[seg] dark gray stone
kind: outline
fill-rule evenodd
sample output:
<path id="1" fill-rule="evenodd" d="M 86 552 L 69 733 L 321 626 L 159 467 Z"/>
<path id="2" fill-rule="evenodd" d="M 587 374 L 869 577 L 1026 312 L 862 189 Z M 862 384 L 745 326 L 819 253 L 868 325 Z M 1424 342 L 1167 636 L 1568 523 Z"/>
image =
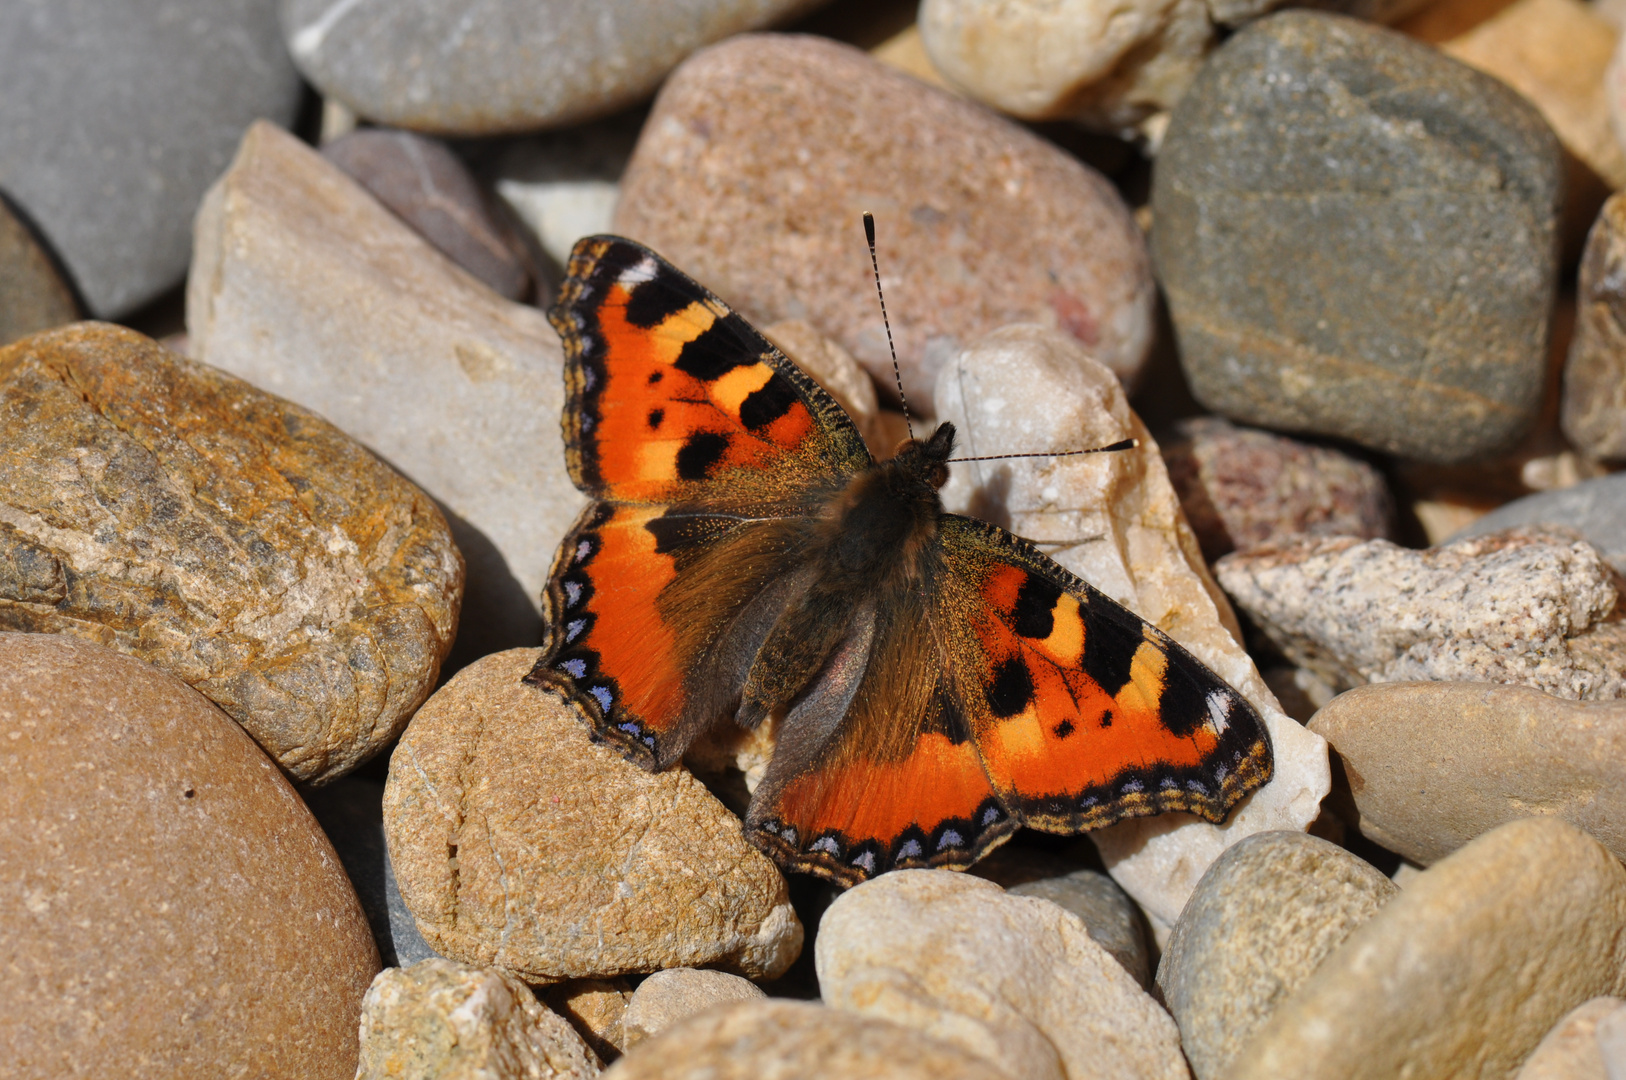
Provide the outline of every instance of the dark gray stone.
<path id="1" fill-rule="evenodd" d="M 1586 481 L 1568 488 L 1531 495 L 1503 505 L 1449 538 L 1446 543 L 1522 525 L 1555 525 L 1573 529 L 1596 548 L 1616 571 L 1626 574 L 1626 472 Z"/>
<path id="2" fill-rule="evenodd" d="M 73 321 L 80 317 L 77 299 L 70 284 L 64 279 L 50 254 L 43 248 L 29 226 L 17 216 L 5 198 L 0 195 L 0 345 L 8 344 L 31 333 Z"/>
<path id="3" fill-rule="evenodd" d="M 1562 178 L 1559 144 L 1535 109 L 1506 86 L 1416 41 L 1343 16 L 1291 10 L 1251 24 L 1217 50 L 1173 113 L 1153 179 L 1154 259 L 1171 308 L 1188 380 L 1201 403 L 1235 420 L 1287 430 L 1338 436 L 1417 460 L 1450 464 L 1508 449 L 1534 419 L 1541 399 L 1557 266 L 1557 208 Z"/>
<path id="4" fill-rule="evenodd" d="M 1564 369 L 1561 417 L 1562 430 L 1571 444 L 1592 458 L 1626 460 L 1626 194 L 1616 194 L 1605 203 L 1590 231 L 1580 268 L 1576 328 Z"/>
<path id="5" fill-rule="evenodd" d="M 192 216 L 204 191 L 229 162 L 244 128 L 257 116 L 291 124 L 303 89 L 283 46 L 273 0 L 19 0 L 6 4 L 0 43 L 0 184 L 37 224 L 67 266 L 93 314 L 112 318 L 130 311 L 180 280 L 189 262 Z"/>

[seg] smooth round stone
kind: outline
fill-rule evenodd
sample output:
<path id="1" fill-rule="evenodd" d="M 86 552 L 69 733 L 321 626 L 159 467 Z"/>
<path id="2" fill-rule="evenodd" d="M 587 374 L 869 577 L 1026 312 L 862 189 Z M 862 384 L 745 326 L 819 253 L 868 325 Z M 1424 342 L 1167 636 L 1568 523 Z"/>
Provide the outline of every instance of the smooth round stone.
<path id="1" fill-rule="evenodd" d="M 1536 418 L 1543 392 L 1550 315 L 1556 287 L 1558 206 L 1562 183 L 1560 146 L 1535 108 L 1501 83 L 1399 34 L 1339 16 L 1294 10 L 1249 24 L 1217 50 L 1173 113 L 1152 184 L 1153 249 L 1193 393 L 1210 410 L 1249 424 L 1346 438 L 1374 449 L 1433 463 L 1458 463 L 1509 449 Z"/>
<path id="2" fill-rule="evenodd" d="M 281 0 L 280 7 L 288 48 L 303 74 L 325 94 L 341 101 L 363 117 L 391 125 L 447 135 L 487 135 L 561 126 L 605 114 L 647 96 L 674 66 L 699 47 L 730 35 L 765 26 L 811 6 L 812 0 L 670 0 L 657 4 L 628 0 L 584 4 L 574 0 L 483 0 L 451 6 L 429 0 Z"/>
<path id="3" fill-rule="evenodd" d="M 1583 829 L 1622 858 L 1626 850 L 1626 700 L 1591 702 L 1564 700 L 1528 687 L 1462 682 L 1420 682 L 1365 686 L 1343 693 L 1315 714 L 1310 728 L 1328 739 L 1342 760 L 1364 836 L 1420 865 L 1430 865 L 1505 822 L 1537 814 L 1559 817 Z"/>
<path id="4" fill-rule="evenodd" d="M 0 126 L 0 186 L 37 224 L 70 272 L 91 311 L 99 317 L 120 317 L 182 279 L 190 258 L 192 218 L 201 195 L 229 161 L 243 128 L 259 116 L 288 126 L 295 118 L 303 89 L 281 41 L 274 8 L 267 0 L 57 0 L 11 7 L 0 40 L 0 99 L 5 102 L 6 122 Z"/>
<path id="5" fill-rule="evenodd" d="M 540 991 L 541 998 L 551 1009 L 567 1019 L 603 1062 L 610 1063 L 621 1056 L 626 1039 L 622 1021 L 634 990 L 626 978 L 618 977 L 613 979 L 575 979 L 549 985 Z"/>
<path id="6" fill-rule="evenodd" d="M 690 968 L 676 968 L 653 973 L 640 984 L 627 1003 L 621 1021 L 625 1048 L 629 1048 L 674 1026 L 686 1018 L 721 1004 L 765 999 L 767 995 L 750 981 L 725 972 Z"/>
<path id="7" fill-rule="evenodd" d="M 7 1076 L 23 1080 L 69 1077 L 210 1078 L 234 1074 L 351 1080 L 356 1066 L 356 1029 L 363 993 L 379 965 L 367 923 L 334 852 L 282 773 L 231 719 L 186 684 L 149 664 L 91 643 L 55 635 L 0 633 L 0 861 L 0 925 L 7 926 L 7 976 L 0 985 L 0 1056 Z"/>
<path id="8" fill-rule="evenodd" d="M 0 193 L 0 345 L 8 344 L 29 334 L 80 319 L 79 305 L 72 285 L 64 277 L 52 256 Z"/>
<path id="9" fill-rule="evenodd" d="M 1580 269 L 1577 325 L 1564 368 L 1561 424 L 1565 437 L 1580 451 L 1594 458 L 1626 459 L 1626 327 L 1626 293 L 1619 284 L 1626 273 L 1626 195 L 1614 195 L 1604 205 L 1589 234 Z"/>
<path id="10" fill-rule="evenodd" d="M 1164 1000 L 1179 1025 L 1184 1051 L 1198 1080 L 1221 1077 L 1252 1035 L 1327 956 L 1399 892 L 1399 888 L 1374 867 L 1332 843 L 1298 832 L 1268 832 L 1252 835 L 1228 849 L 1204 874 L 1171 934 L 1156 975 Z"/>
<path id="11" fill-rule="evenodd" d="M 604 977 L 684 966 L 712 966 L 750 977 L 777 977 L 801 951 L 802 931 L 776 866 L 744 840 L 740 822 L 683 767 L 650 774 L 591 738 L 584 717 L 557 694 L 521 682 L 540 655 L 537 649 L 517 649 L 487 656 L 463 669 L 418 711 L 391 757 L 384 809 L 386 834 L 401 891 L 425 939 L 438 953 L 463 962 L 504 967 L 537 982 Z"/>
<path id="12" fill-rule="evenodd" d="M 1606 1068 L 1599 1044 L 1598 1029 L 1601 1021 L 1621 1012 L 1626 1003 L 1619 998 L 1605 996 L 1591 999 L 1571 1011 L 1551 1029 L 1521 1066 L 1513 1080 L 1612 1080 Z"/>
<path id="13" fill-rule="evenodd" d="M 1555 817 L 1509 822 L 1423 872 L 1324 960 L 1237 1054 L 1227 1080 L 1336 1080 L 1404 1076 L 1417 1080 L 1510 1075 L 1558 1020 L 1585 1000 L 1626 990 L 1626 869 L 1600 843 Z"/>
<path id="14" fill-rule="evenodd" d="M 1626 474 L 1615 474 L 1584 481 L 1564 489 L 1529 495 L 1498 507 L 1451 537 L 1447 543 L 1523 525 L 1556 526 L 1573 530 L 1593 546 L 1616 571 L 1626 574 Z"/>
<path id="15" fill-rule="evenodd" d="M 294 779 L 320 783 L 349 771 L 390 741 L 431 690 L 456 627 L 464 570 L 443 516 L 429 497 L 321 417 L 121 327 L 86 322 L 27 338 L 0 352 L 0 629 L 72 634 L 150 661 L 197 688 L 239 722 Z"/>
<path id="16" fill-rule="evenodd" d="M 684 64 L 663 86 L 623 180 L 614 231 L 648 244 L 711 289 L 757 326 L 802 318 L 853 355 L 891 397 L 895 381 L 860 218 L 865 209 L 875 213 L 878 258 L 906 396 L 917 414 L 929 408 L 938 370 L 967 343 L 1006 323 L 1024 321 L 1052 327 L 1072 338 L 1125 382 L 1134 382 L 1150 346 L 1155 292 L 1143 238 L 1113 185 L 1058 147 L 972 103 L 933 89 L 848 46 L 811 36 L 745 35 L 705 50 Z"/>

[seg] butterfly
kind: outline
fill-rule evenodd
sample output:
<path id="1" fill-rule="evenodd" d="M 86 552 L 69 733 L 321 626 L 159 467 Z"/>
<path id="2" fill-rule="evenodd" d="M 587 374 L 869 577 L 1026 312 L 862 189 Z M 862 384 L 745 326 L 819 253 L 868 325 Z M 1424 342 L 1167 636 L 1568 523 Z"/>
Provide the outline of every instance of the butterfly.
<path id="1" fill-rule="evenodd" d="M 777 723 L 775 750 L 744 817 L 746 837 L 784 866 L 848 885 L 898 867 L 966 867 L 1023 826 L 1064 834 L 1099 828 L 1122 818 L 1183 810 L 1215 822 L 1272 775 L 1271 749 L 1260 716 L 1248 702 L 1172 639 L 1011 533 L 983 521 L 944 512 L 937 493 L 947 478 L 956 433 L 949 423 L 877 463 L 848 415 L 827 392 L 717 297 L 640 243 L 597 235 L 577 243 L 550 319 L 564 341 L 566 398 L 562 424 L 571 479 L 592 500 L 561 543 L 544 596 L 548 640 L 526 682 L 560 691 L 583 711 L 593 735 L 647 770 L 667 769 L 712 725 Z"/>

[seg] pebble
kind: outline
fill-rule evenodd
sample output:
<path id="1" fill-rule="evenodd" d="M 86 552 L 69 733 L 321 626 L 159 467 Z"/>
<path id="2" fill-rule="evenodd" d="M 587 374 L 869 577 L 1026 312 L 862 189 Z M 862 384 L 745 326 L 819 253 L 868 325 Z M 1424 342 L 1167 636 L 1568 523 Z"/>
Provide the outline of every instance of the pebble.
<path id="1" fill-rule="evenodd" d="M 63 276 L 52 255 L 0 194 L 0 346 L 38 331 L 80 319 L 79 305 L 72 284 Z"/>
<path id="2" fill-rule="evenodd" d="M 1013 895 L 1033 897 L 1046 900 L 1077 916 L 1084 924 L 1090 937 L 1120 963 L 1143 989 L 1150 986 L 1150 959 L 1144 918 L 1130 897 L 1107 875 L 1091 869 L 1080 869 L 1061 876 L 1040 879 L 1009 886 L 1008 891 Z"/>
<path id="3" fill-rule="evenodd" d="M 5 123 L 0 125 L 0 188 L 25 211 L 63 261 L 90 311 L 105 319 L 129 313 L 181 280 L 187 270 L 193 216 L 200 196 L 226 165 L 243 129 L 258 116 L 283 124 L 295 121 L 303 86 L 283 47 L 273 4 L 261 0 L 131 0 L 110 6 L 95 0 L 56 0 L 12 7 L 0 43 L 0 101 L 5 101 Z"/>
<path id="4" fill-rule="evenodd" d="M 1590 1000 L 1572 1010 L 1549 1031 L 1514 1076 L 1512 1080 L 1613 1080 L 1606 1070 L 1597 1035 L 1599 1022 L 1622 1009 L 1626 1002 L 1617 997 L 1601 996 Z"/>
<path id="5" fill-rule="evenodd" d="M 1311 729 L 1327 738 L 1341 758 L 1364 836 L 1420 865 L 1430 865 L 1502 823 L 1532 815 L 1556 816 L 1586 830 L 1618 856 L 1626 858 L 1626 781 L 1619 764 L 1626 759 L 1626 700 L 1598 702 L 1564 700 L 1529 687 L 1460 682 L 1386 683 L 1354 689 L 1336 698 L 1313 717 Z"/>
<path id="6" fill-rule="evenodd" d="M 1196 398 L 1211 410 L 1245 423 L 1343 438 L 1402 457 L 1441 463 L 1469 461 L 1509 449 L 1537 418 L 1546 371 L 1546 348 L 1557 273 L 1556 233 L 1562 173 L 1559 145 L 1536 109 L 1503 84 L 1402 35 L 1340 16 L 1288 10 L 1249 24 L 1216 51 L 1173 113 L 1153 177 L 1153 254 L 1180 343 L 1181 361 Z"/>
<path id="7" fill-rule="evenodd" d="M 1588 237 L 1580 270 L 1577 326 L 1563 371 L 1561 424 L 1564 435 L 1578 450 L 1594 458 L 1626 459 L 1626 327 L 1626 291 L 1621 284 L 1626 278 L 1626 192 L 1612 196 L 1604 205 Z"/>
<path id="8" fill-rule="evenodd" d="M 360 1027 L 360 1061 L 354 1080 L 396 1080 L 403 1077 L 443 1080 L 590 1080 L 602 1071 L 597 1058 L 566 1021 L 539 1003 L 527 985 L 507 972 L 434 957 L 405 968 L 387 968 L 375 978 L 365 994 Z"/>
<path id="9" fill-rule="evenodd" d="M 1374 467 L 1341 451 L 1235 425 L 1219 417 L 1198 417 L 1177 422 L 1173 436 L 1161 450 L 1187 519 L 1210 563 L 1230 551 L 1264 545 L 1296 536 L 1354 536 L 1364 539 L 1393 538 L 1394 505 L 1382 475 Z"/>
<path id="10" fill-rule="evenodd" d="M 1374 22 L 1393 23 L 1400 21 L 1419 9 L 1426 8 L 1439 0 L 1327 0 L 1317 5 L 1320 10 L 1331 11 Z M 1287 5 L 1285 0 L 1208 0 L 1210 13 L 1215 22 L 1230 29 L 1234 29 Z"/>
<path id="11" fill-rule="evenodd" d="M 5 930 L 7 976 L 0 986 L 0 1048 L 10 1077 L 102 1076 L 209 1078 L 232 1074 L 350 1080 L 356 1065 L 356 1027 L 363 992 L 379 966 L 365 917 L 333 851 L 283 775 L 230 718 L 179 680 L 144 661 L 59 634 L 0 633 L 0 854 L 6 888 L 0 891 L 0 923 Z"/>
<path id="12" fill-rule="evenodd" d="M 776 977 L 798 956 L 803 936 L 782 878 L 770 859 L 745 842 L 739 822 L 683 767 L 651 774 L 590 739 L 585 720 L 556 694 L 522 683 L 540 650 L 516 649 L 484 657 L 459 672 L 419 710 L 392 756 L 384 809 L 386 833 L 401 891 L 427 942 L 442 955 L 468 963 L 502 966 L 536 982 L 603 977 L 683 966 L 713 966 L 750 977 Z"/>
<path id="13" fill-rule="evenodd" d="M 321 154 L 360 184 L 446 256 L 507 300 L 526 300 L 532 295 L 533 275 L 519 234 L 461 162 L 442 142 L 405 131 L 362 128 L 322 146 Z"/>
<path id="14" fill-rule="evenodd" d="M 1009 1080 L 1013 1078 L 974 1054 L 900 1025 L 807 1002 L 774 999 L 721 1006 L 640 1045 L 604 1073 L 605 1080 L 814 1080 L 826 1077 L 863 1077 L 867 1080 Z"/>
<path id="15" fill-rule="evenodd" d="M 1032 321 L 1058 328 L 1080 342 L 1127 383 L 1135 381 L 1151 344 L 1155 292 L 1144 242 L 1121 197 L 1107 180 L 1053 144 L 969 102 L 935 90 L 850 47 L 808 36 L 748 35 L 704 50 L 674 72 L 657 99 L 622 184 L 613 231 L 644 241 L 707 286 L 757 326 L 802 318 L 854 355 L 890 398 L 895 378 L 859 217 L 865 209 L 875 213 L 878 257 L 906 396 L 918 414 L 931 401 L 937 371 L 967 343 L 1009 321 Z"/>
<path id="16" fill-rule="evenodd" d="M 1525 684 L 1567 699 L 1607 700 L 1626 694 L 1626 627 L 1609 618 L 1619 601 L 1612 570 L 1594 547 L 1572 534 L 1516 527 L 1421 551 L 1404 549 L 1383 540 L 1306 539 L 1224 557 L 1214 566 L 1221 583 L 1256 626 L 1292 660 L 1338 690 L 1373 682 L 1448 680 Z"/>
<path id="17" fill-rule="evenodd" d="M 432 688 L 456 627 L 464 567 L 443 518 L 431 500 L 348 436 L 313 414 L 204 364 L 189 361 L 132 330 L 86 322 L 32 336 L 0 352 L 0 629 L 70 633 L 148 660 L 192 685 L 233 717 L 296 780 L 320 784 L 352 769 L 392 740 Z"/>
<path id="18" fill-rule="evenodd" d="M 540 598 L 557 544 L 585 502 L 568 477 L 558 425 L 563 405 L 562 353 L 557 335 L 537 309 L 504 301 L 451 266 L 433 248 L 318 153 L 269 124 L 251 127 L 234 164 L 205 199 L 198 216 L 197 257 L 188 285 L 187 318 L 192 356 L 321 413 L 411 477 L 444 508 L 469 572 L 456 660 L 465 661 L 503 648 L 535 644 L 542 636 Z"/>
<path id="19" fill-rule="evenodd" d="M 559 127 L 600 116 L 645 98 L 682 59 L 710 42 L 783 19 L 809 6 L 809 0 L 683 0 L 652 5 L 632 0 L 584 5 L 566 0 L 494 0 L 473 6 L 448 7 L 433 0 L 280 0 L 288 48 L 301 72 L 326 95 L 339 99 L 362 117 L 401 127 L 447 135 L 476 136 Z"/>
<path id="20" fill-rule="evenodd" d="M 627 979 L 618 977 L 613 979 L 575 979 L 549 985 L 539 991 L 543 1000 L 551 1009 L 567 1019 L 603 1062 L 609 1063 L 620 1057 L 625 1045 L 624 1014 L 634 992 Z"/>
<path id="21" fill-rule="evenodd" d="M 1057 459 L 1032 458 L 956 465 L 942 493 L 946 509 L 987 519 L 1030 539 L 1055 560 L 1169 634 L 1251 701 L 1264 717 L 1273 748 L 1275 777 L 1216 826 L 1179 813 L 1130 820 L 1090 834 L 1114 879 L 1155 919 L 1172 927 L 1200 875 L 1229 844 L 1259 830 L 1306 829 L 1331 785 L 1325 743 L 1283 714 L 1244 649 L 1230 604 L 1210 577 L 1195 538 L 1187 527 L 1154 439 L 1129 408 L 1120 382 L 1071 338 L 1044 327 L 1014 324 L 972 343 L 944 369 L 935 406 L 939 418 L 956 423 L 960 454 L 1038 453 L 1107 445 L 1129 436 L 1142 441 L 1138 451 Z"/>
<path id="22" fill-rule="evenodd" d="M 1250 1037 L 1309 976 L 1326 957 L 1400 891 L 1396 885 L 1368 863 L 1330 842 L 1298 832 L 1265 832 L 1252 835 L 1229 848 L 1204 874 L 1174 929 L 1156 974 L 1163 999 L 1179 1025 L 1184 1051 L 1198 1080 L 1222 1077 Z"/>
<path id="23" fill-rule="evenodd" d="M 1448 539 L 1447 543 L 1500 531 L 1517 526 L 1552 526 L 1572 530 L 1593 546 L 1618 573 L 1626 574 L 1626 474 L 1616 474 L 1583 481 L 1565 489 L 1529 495 L 1504 504 L 1481 517 Z"/>
<path id="24" fill-rule="evenodd" d="M 823 1001 L 834 1008 L 897 1022 L 986 1058 L 1009 1076 L 1033 1080 L 1071 1077 L 1185 1079 L 1175 1023 L 1110 955 L 1090 938 L 1079 918 L 1047 900 L 1008 894 L 990 881 L 945 870 L 902 870 L 878 876 L 845 892 L 824 912 L 816 942 L 816 966 Z"/>
<path id="25" fill-rule="evenodd" d="M 628 1001 L 621 1019 L 624 1040 L 622 1048 L 628 1048 L 668 1029 L 685 1019 L 720 1004 L 766 999 L 767 995 L 750 981 L 725 972 L 690 968 L 675 968 L 653 973 L 641 983 Z"/>
<path id="26" fill-rule="evenodd" d="M 1595 995 L 1620 995 L 1626 984 L 1626 870 L 1607 850 L 1578 829 L 1554 818 L 1533 818 L 1502 825 L 1422 873 L 1329 955 L 1239 1052 L 1227 1080 L 1377 1078 L 1403 1075 L 1414 1080 L 1509 1076 L 1564 1014 Z"/>

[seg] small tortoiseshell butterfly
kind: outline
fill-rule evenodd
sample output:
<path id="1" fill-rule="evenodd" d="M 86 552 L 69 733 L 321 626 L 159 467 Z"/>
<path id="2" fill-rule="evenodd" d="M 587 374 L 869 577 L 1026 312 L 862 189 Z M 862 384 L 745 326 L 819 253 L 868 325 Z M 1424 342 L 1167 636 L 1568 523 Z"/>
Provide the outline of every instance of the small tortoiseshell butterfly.
<path id="1" fill-rule="evenodd" d="M 1181 810 L 1215 822 L 1272 775 L 1265 726 L 1250 704 L 1173 640 L 1012 534 L 984 522 L 944 512 L 939 499 L 956 433 L 948 423 L 877 464 L 850 418 L 830 395 L 714 295 L 639 243 L 603 235 L 578 242 L 550 320 L 565 342 L 567 398 L 562 422 L 572 480 L 593 499 L 560 546 L 546 592 L 547 648 L 526 681 L 560 690 L 583 708 L 596 736 L 651 771 L 672 766 L 701 731 L 728 718 L 748 728 L 780 716 L 775 751 L 744 820 L 747 838 L 785 865 L 848 885 L 897 867 L 966 867 L 1021 826 L 1072 834 L 1134 816 Z"/>

